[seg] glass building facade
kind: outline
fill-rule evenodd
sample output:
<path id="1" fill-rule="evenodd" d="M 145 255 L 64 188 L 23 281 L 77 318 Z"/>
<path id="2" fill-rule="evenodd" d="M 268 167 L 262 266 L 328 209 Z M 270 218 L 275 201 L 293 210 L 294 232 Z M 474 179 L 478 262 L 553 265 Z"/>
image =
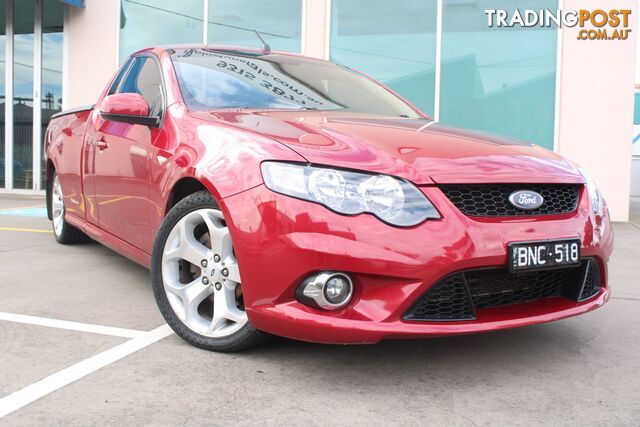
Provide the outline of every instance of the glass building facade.
<path id="1" fill-rule="evenodd" d="M 184 0 L 169 2 L 165 0 L 121 0 L 120 33 L 120 57 L 122 61 L 130 54 L 140 49 L 153 45 L 199 43 L 203 42 L 203 22 L 204 0 Z"/>
<path id="2" fill-rule="evenodd" d="M 558 6 L 557 0 L 521 0 L 515 1 L 495 0 L 478 0 L 474 8 L 463 7 L 460 1 L 444 0 L 442 23 L 442 55 L 440 121 L 449 124 L 487 131 L 515 137 L 553 149 L 554 137 L 557 31 L 551 28 L 489 28 L 483 11 L 487 9 L 507 9 L 511 14 L 515 8 L 536 10 L 543 9 L 556 10 Z"/>
<path id="3" fill-rule="evenodd" d="M 301 51 L 301 34 L 302 0 L 183 0 L 179 2 L 167 2 L 163 0 L 121 0 L 120 58 L 122 60 L 135 51 L 151 45 L 190 43 L 211 43 L 242 46 L 260 47 L 261 43 L 255 32 L 259 32 L 261 37 L 274 49 L 297 52 Z"/>
<path id="4" fill-rule="evenodd" d="M 330 59 L 358 69 L 383 82 L 412 102 L 432 117 L 436 115 L 441 123 L 498 133 L 523 139 L 553 149 L 554 135 L 557 30 L 553 29 L 519 29 L 489 28 L 484 10 L 489 9 L 542 8 L 557 9 L 557 0 L 476 0 L 472 1 L 442 0 L 441 61 L 436 64 L 438 2 L 434 0 L 333 0 L 331 14 Z M 436 82 L 436 67 L 440 67 L 440 80 Z M 435 98 L 436 88 L 440 93 L 438 105 Z"/>
<path id="5" fill-rule="evenodd" d="M 434 111 L 436 52 L 436 0 L 401 0 L 391 2 L 387 0 L 333 0 L 331 14 L 330 59 L 363 72 L 385 84 L 408 99 L 423 111 L 433 117 Z"/>
<path id="6" fill-rule="evenodd" d="M 43 168 L 44 158 L 42 150 L 44 133 L 52 115 L 61 110 L 62 98 L 63 27 L 64 15 L 64 4 L 57 0 L 0 0 L 0 55 L 2 62 L 0 69 L 0 93 L 3 103 L 0 109 L 0 188 L 23 190 L 40 190 L 44 179 Z"/>
<path id="7" fill-rule="evenodd" d="M 245 46 L 260 47 L 260 42 L 253 31 L 258 31 L 263 38 L 273 49 L 297 52 L 301 52 L 301 32 L 302 2 L 298 0 L 210 0 L 208 10 L 208 27 L 207 38 L 210 43 Z"/>

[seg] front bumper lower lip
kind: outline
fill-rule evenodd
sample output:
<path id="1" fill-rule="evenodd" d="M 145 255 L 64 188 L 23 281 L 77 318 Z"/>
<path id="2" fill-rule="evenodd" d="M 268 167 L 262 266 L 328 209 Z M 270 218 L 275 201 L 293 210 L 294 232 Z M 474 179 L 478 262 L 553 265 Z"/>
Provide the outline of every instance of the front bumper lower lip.
<path id="1" fill-rule="evenodd" d="M 583 314 L 598 308 L 608 301 L 610 294 L 608 289 L 603 288 L 597 296 L 583 303 L 576 303 L 564 298 L 556 298 L 511 306 L 483 310 L 476 320 L 470 321 L 435 322 L 397 320 L 386 322 L 375 322 L 325 316 L 319 316 L 297 303 L 274 306 L 256 307 L 250 310 L 249 315 L 253 324 L 259 329 L 266 324 L 268 328 L 278 330 L 280 335 L 303 341 L 338 344 L 376 343 L 386 339 L 404 339 L 459 335 L 502 330 L 550 322 Z M 296 327 L 290 328 L 293 323 Z"/>

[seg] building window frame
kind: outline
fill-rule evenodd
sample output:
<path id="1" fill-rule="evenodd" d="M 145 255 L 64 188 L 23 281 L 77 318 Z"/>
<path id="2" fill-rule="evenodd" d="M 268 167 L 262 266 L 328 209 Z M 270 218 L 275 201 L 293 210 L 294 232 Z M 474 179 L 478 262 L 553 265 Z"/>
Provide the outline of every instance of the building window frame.
<path id="1" fill-rule="evenodd" d="M 41 162 L 43 145 L 42 132 L 42 50 L 43 43 L 42 38 L 43 33 L 42 28 L 43 0 L 35 0 L 34 11 L 34 75 L 33 98 L 33 124 L 32 135 L 33 142 L 32 153 L 32 189 L 36 191 L 41 190 Z"/>
<path id="2" fill-rule="evenodd" d="M 5 121 L 4 172 L 4 189 L 11 191 L 13 188 L 13 127 L 14 118 L 13 109 L 13 91 L 13 41 L 14 37 L 13 22 L 14 0 L 6 0 L 5 43 Z"/>

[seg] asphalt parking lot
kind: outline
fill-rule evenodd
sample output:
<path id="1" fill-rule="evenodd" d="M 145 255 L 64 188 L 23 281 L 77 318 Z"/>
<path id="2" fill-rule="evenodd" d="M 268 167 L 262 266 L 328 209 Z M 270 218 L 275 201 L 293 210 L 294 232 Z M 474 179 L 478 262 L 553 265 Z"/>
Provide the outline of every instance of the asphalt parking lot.
<path id="1" fill-rule="evenodd" d="M 215 425 L 289 424 L 322 425 L 330 424 L 381 425 L 398 424 L 507 425 L 639 425 L 640 413 L 640 199 L 633 199 L 632 222 L 615 224 L 616 248 L 609 268 L 614 297 L 604 308 L 582 316 L 550 324 L 487 334 L 416 341 L 391 341 L 369 346 L 327 346 L 277 339 L 254 351 L 237 354 L 215 354 L 191 347 L 168 330 L 155 305 L 146 270 L 96 243 L 73 246 L 57 245 L 51 233 L 42 198 L 0 195 L 0 425 L 150 424 L 155 425 L 200 424 Z"/>

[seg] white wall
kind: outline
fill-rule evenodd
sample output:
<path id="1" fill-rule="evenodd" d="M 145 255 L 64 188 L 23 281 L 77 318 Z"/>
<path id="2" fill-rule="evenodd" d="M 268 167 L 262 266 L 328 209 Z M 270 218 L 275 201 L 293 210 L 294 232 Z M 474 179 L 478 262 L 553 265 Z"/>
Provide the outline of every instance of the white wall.
<path id="1" fill-rule="evenodd" d="M 632 169 L 631 176 L 631 196 L 640 197 L 640 140 L 637 140 L 633 147 Z M 635 82 L 636 92 L 640 91 L 640 35 L 636 45 L 636 67 Z M 634 139 L 640 137 L 640 124 L 635 124 L 633 133 Z M 637 14 L 638 27 L 638 31 L 640 31 L 640 9 Z"/>
<path id="2" fill-rule="evenodd" d="M 106 83 L 114 73 L 118 65 L 119 4 L 118 0 L 86 0 L 86 8 L 67 7 L 68 18 L 66 22 L 65 35 L 65 69 L 63 74 L 65 90 L 65 108 L 72 108 L 88 104 L 95 103 Z"/>
<path id="3" fill-rule="evenodd" d="M 603 41 L 577 40 L 579 27 L 563 29 L 562 41 L 559 111 L 558 151 L 587 169 L 598 184 L 609 206 L 613 221 L 627 221 L 629 216 L 630 172 L 636 42 L 637 38 L 637 19 L 629 19 L 632 31 L 628 40 Z M 638 0 L 619 0 L 615 2 L 604 0 L 564 0 L 564 9 L 631 9 L 633 18 L 638 12 Z"/>
<path id="4" fill-rule="evenodd" d="M 302 54 L 318 58 L 328 59 L 329 55 L 329 37 L 330 15 L 331 0 L 303 0 L 303 17 L 302 40 Z"/>

